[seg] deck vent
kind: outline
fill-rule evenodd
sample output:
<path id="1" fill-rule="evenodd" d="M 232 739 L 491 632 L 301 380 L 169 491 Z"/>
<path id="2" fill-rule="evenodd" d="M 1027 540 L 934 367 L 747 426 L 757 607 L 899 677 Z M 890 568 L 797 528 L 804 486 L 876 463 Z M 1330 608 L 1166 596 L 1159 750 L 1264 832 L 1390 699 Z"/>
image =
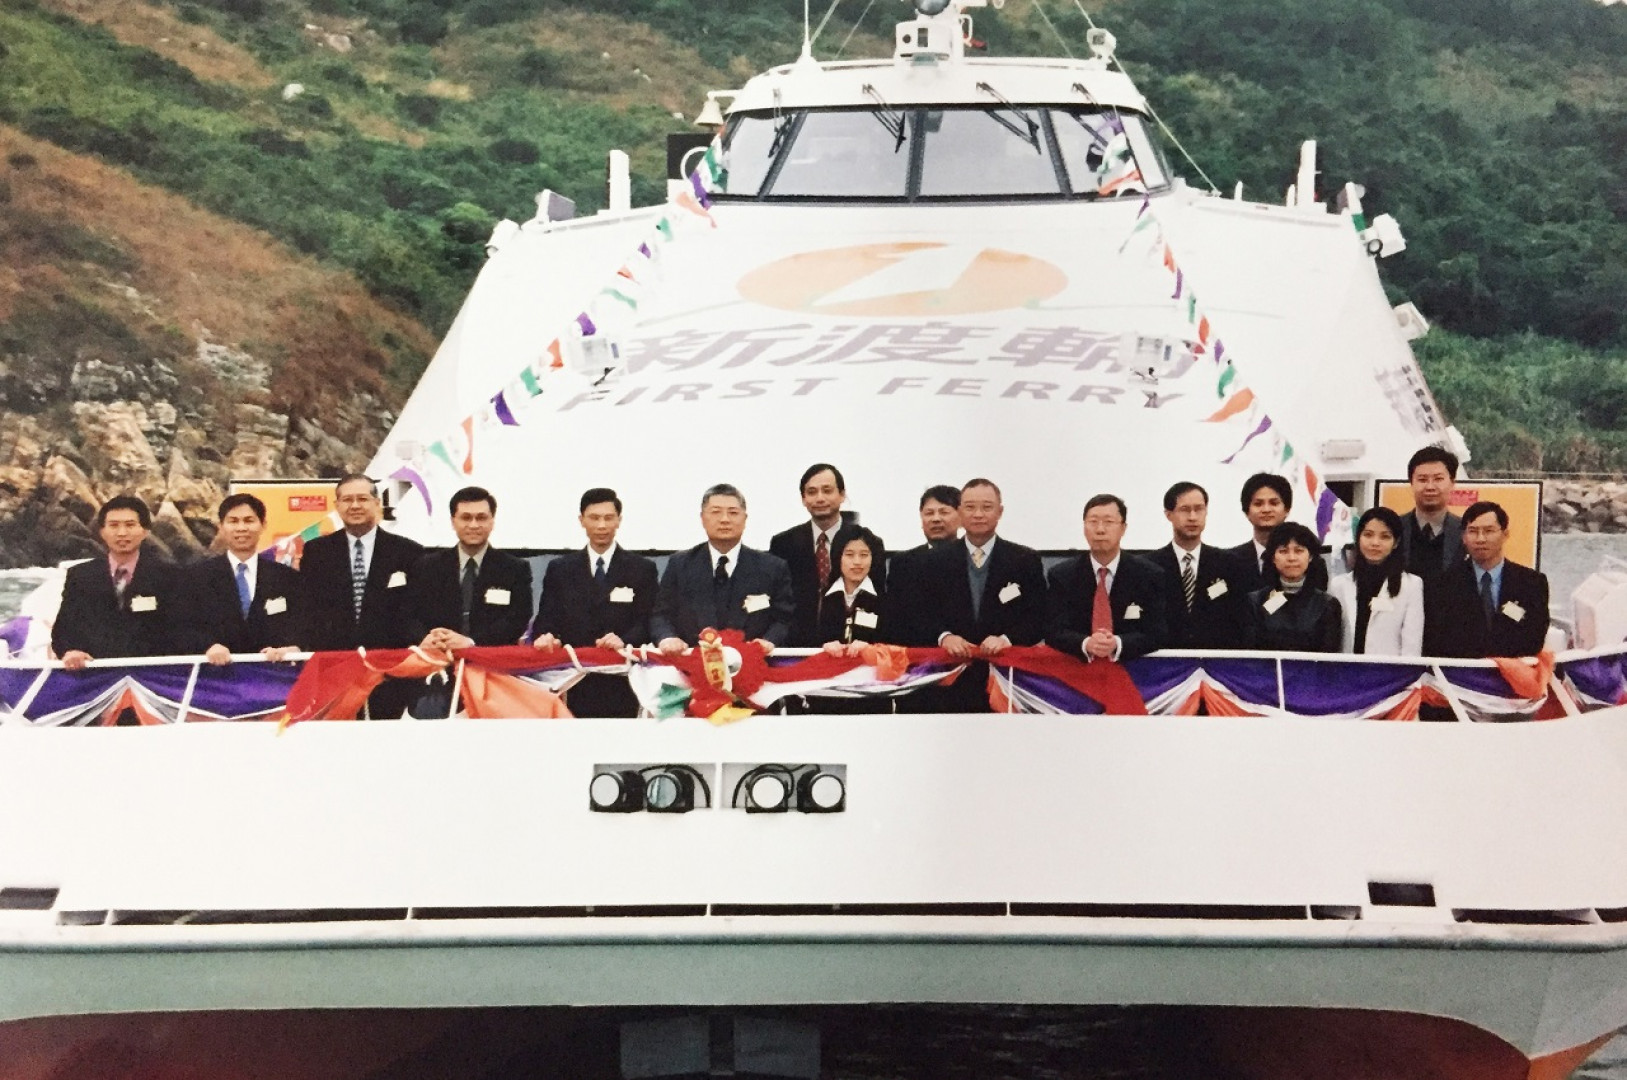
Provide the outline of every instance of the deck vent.
<path id="1" fill-rule="evenodd" d="M 961 916 L 989 917 L 1007 915 L 1007 904 L 996 902 L 950 902 L 946 903 L 865 903 L 843 904 L 734 904 L 720 903 L 711 905 L 711 915 L 720 917 L 741 916 L 806 916 L 813 915 L 860 916 L 911 916 L 916 917 Z"/>
<path id="2" fill-rule="evenodd" d="M 1184 919 L 1270 921 L 1306 920 L 1308 907 L 1284 905 L 1204 904 L 1119 904 L 1097 903 L 1029 903 L 1017 902 L 1010 905 L 1012 915 L 1037 915 L 1082 918 Z"/>
<path id="3" fill-rule="evenodd" d="M 0 910 L 42 911 L 49 910 L 55 905 L 60 889 L 55 888 L 7 887 L 0 889 Z"/>
<path id="4" fill-rule="evenodd" d="M 107 923 L 109 914 L 108 910 L 72 910 L 59 912 L 57 916 L 57 923 L 61 926 L 97 926 Z"/>
<path id="5" fill-rule="evenodd" d="M 1368 883 L 1369 903 L 1374 906 L 1405 907 L 1436 907 L 1436 901 L 1432 883 L 1382 882 L 1374 881 Z"/>
<path id="6" fill-rule="evenodd" d="M 423 907 L 412 910 L 413 918 L 421 921 L 487 919 L 551 919 L 572 918 L 687 917 L 704 916 L 707 911 L 705 904 L 668 904 L 661 905 L 534 906 L 490 907 Z"/>
<path id="7" fill-rule="evenodd" d="M 1586 925 L 1596 922 L 1592 909 L 1558 910 L 1472 909 L 1452 909 L 1454 921 L 1473 923 L 1515 925 Z"/>
<path id="8" fill-rule="evenodd" d="M 327 923 L 401 921 L 407 917 L 407 908 L 370 909 L 339 909 L 192 910 L 115 910 L 109 922 L 116 925 L 164 925 L 187 926 Z"/>

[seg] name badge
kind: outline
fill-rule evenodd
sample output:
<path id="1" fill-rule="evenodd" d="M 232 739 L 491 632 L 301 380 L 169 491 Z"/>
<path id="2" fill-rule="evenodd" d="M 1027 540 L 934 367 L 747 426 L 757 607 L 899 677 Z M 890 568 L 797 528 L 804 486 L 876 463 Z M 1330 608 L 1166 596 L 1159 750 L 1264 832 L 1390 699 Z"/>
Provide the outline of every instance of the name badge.
<path id="1" fill-rule="evenodd" d="M 1207 595 L 1211 600 L 1215 600 L 1226 594 L 1228 590 L 1227 582 L 1222 579 L 1217 579 L 1210 584 L 1206 591 Z"/>
<path id="2" fill-rule="evenodd" d="M 1140 620 L 1142 613 L 1142 609 L 1136 604 L 1132 603 L 1125 608 L 1124 617 L 1127 620 Z"/>
<path id="3" fill-rule="evenodd" d="M 386 587 L 391 588 L 401 587 L 406 585 L 406 575 L 404 571 L 399 570 L 392 573 L 388 579 Z"/>
<path id="4" fill-rule="evenodd" d="M 1279 591 L 1273 590 L 1262 604 L 1262 608 L 1269 614 L 1273 614 L 1285 605 L 1287 601 L 1286 595 Z"/>
<path id="5" fill-rule="evenodd" d="M 155 612 L 158 607 L 157 597 L 149 595 L 139 595 L 131 598 L 129 610 L 134 613 Z"/>
<path id="6" fill-rule="evenodd" d="M 854 621 L 856 625 L 874 630 L 877 626 L 878 620 L 876 613 L 862 609 L 856 609 L 854 613 Z"/>
<path id="7" fill-rule="evenodd" d="M 264 605 L 264 613 L 268 616 L 284 613 L 287 611 L 287 601 L 285 597 L 278 596 L 267 599 Z"/>
<path id="8" fill-rule="evenodd" d="M 1374 613 L 1387 612 L 1393 610 L 1394 605 L 1391 597 L 1387 592 L 1380 592 L 1373 597 L 1370 602 L 1370 612 Z"/>
<path id="9" fill-rule="evenodd" d="M 749 614 L 768 609 L 770 605 L 770 600 L 768 594 L 752 594 L 745 597 L 743 601 L 744 611 Z"/>
<path id="10" fill-rule="evenodd" d="M 1502 614 L 1511 620 L 1517 623 L 1522 621 L 1525 615 L 1525 610 L 1521 605 L 1511 600 L 1504 603 L 1501 609 Z"/>
<path id="11" fill-rule="evenodd" d="M 635 595 L 634 589 L 627 586 L 614 587 L 610 592 L 609 597 L 609 602 L 616 603 L 629 603 L 633 602 Z"/>
<path id="12" fill-rule="evenodd" d="M 488 605 L 501 606 L 509 606 L 511 599 L 511 594 L 509 590 L 496 587 L 490 587 L 485 591 L 484 600 Z"/>
<path id="13" fill-rule="evenodd" d="M 1016 582 L 1009 582 L 998 592 L 998 598 L 1001 603 L 1008 603 L 1021 596 L 1020 585 Z"/>

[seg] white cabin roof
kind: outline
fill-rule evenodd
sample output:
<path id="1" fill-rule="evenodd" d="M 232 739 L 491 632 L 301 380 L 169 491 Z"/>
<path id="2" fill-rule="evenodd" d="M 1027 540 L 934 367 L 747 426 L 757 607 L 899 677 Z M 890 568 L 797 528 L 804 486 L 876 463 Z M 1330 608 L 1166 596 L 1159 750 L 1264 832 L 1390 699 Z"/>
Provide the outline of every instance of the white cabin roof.
<path id="1" fill-rule="evenodd" d="M 1250 532 L 1235 503 L 1241 480 L 1254 471 L 1282 472 L 1295 482 L 1294 518 L 1313 524 L 1325 482 L 1400 476 L 1412 451 L 1447 434 L 1355 225 L 1321 206 L 1269 206 L 1202 195 L 1166 178 L 1131 80 L 1102 61 L 903 56 L 907 27 L 894 60 L 791 64 L 757 76 L 735 95 L 720 161 L 728 173 L 709 212 L 693 199 L 570 222 L 531 221 L 501 237 L 445 340 L 369 470 L 388 478 L 398 529 L 430 544 L 452 541 L 445 498 L 465 483 L 489 487 L 501 501 L 496 544 L 557 550 L 581 545 L 576 502 L 587 487 L 613 487 L 626 504 L 622 542 L 631 548 L 676 549 L 700 542 L 699 494 L 715 482 L 735 483 L 749 498 L 748 545 L 805 518 L 796 483 L 806 465 L 828 460 L 845 471 L 850 508 L 898 549 L 918 544 L 917 500 L 927 486 L 989 476 L 1005 491 L 1002 535 L 1044 549 L 1079 547 L 1081 504 L 1095 492 L 1116 492 L 1129 503 L 1129 547 L 1167 543 L 1161 495 L 1174 481 L 1197 481 L 1211 492 L 1210 542 L 1240 543 Z M 868 108 L 879 124 L 831 113 Z"/>

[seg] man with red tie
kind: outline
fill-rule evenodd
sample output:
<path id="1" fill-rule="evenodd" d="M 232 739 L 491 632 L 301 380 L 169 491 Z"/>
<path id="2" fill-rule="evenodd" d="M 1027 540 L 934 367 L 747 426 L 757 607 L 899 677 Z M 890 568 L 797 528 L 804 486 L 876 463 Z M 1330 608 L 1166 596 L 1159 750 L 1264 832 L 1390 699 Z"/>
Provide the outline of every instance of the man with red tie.
<path id="1" fill-rule="evenodd" d="M 1098 494 L 1085 503 L 1084 530 L 1089 552 L 1054 567 L 1049 577 L 1047 644 L 1059 651 L 1086 658 L 1087 662 L 1133 660 L 1163 646 L 1167 636 L 1165 605 L 1169 589 L 1161 570 L 1144 560 L 1124 553 L 1121 546 L 1127 523 L 1127 507 L 1117 495 Z"/>
<path id="2" fill-rule="evenodd" d="M 65 578 L 62 601 L 52 629 L 52 649 L 68 670 L 80 670 L 92 659 L 166 654 L 171 648 L 170 622 L 175 616 L 175 568 L 157 553 L 142 547 L 152 521 L 148 506 L 135 496 L 121 495 L 109 499 L 97 512 L 96 525 L 108 555 L 70 567 Z"/>
<path id="3" fill-rule="evenodd" d="M 786 644 L 796 647 L 817 647 L 824 643 L 819 628 L 820 613 L 829 590 L 838 579 L 840 553 L 848 540 L 867 531 L 858 525 L 856 515 L 841 509 L 846 501 L 845 480 L 837 466 L 820 462 L 806 468 L 798 487 L 809 520 L 776 534 L 771 540 L 768 551 L 786 562 L 791 574 L 795 612 Z M 871 577 L 877 589 L 885 589 L 885 549 L 879 537 L 868 534 L 878 557 Z"/>

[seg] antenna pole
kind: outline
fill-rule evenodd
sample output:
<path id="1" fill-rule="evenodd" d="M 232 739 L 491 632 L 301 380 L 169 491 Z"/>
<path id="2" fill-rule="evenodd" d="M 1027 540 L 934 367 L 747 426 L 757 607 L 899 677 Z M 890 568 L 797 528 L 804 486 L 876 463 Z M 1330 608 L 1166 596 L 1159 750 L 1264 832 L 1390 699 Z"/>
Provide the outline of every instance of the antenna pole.
<path id="1" fill-rule="evenodd" d="M 802 45 L 802 58 L 811 59 L 810 9 L 809 8 L 810 0 L 803 0 L 804 12 L 804 37 Z"/>

